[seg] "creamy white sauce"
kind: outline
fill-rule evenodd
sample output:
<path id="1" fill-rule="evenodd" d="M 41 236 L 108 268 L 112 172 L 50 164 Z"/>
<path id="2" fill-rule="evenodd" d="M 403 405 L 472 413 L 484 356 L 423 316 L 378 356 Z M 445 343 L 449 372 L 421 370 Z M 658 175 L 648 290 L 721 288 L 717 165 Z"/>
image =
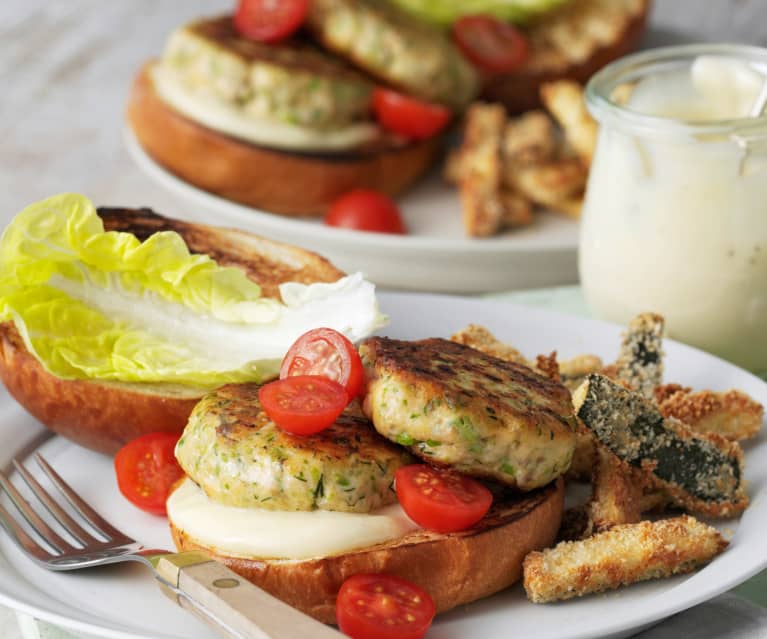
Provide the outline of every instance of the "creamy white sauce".
<path id="1" fill-rule="evenodd" d="M 212 501 L 191 480 L 187 479 L 170 497 L 167 502 L 168 518 L 193 540 L 224 555 L 238 557 L 294 560 L 324 557 L 366 547 L 401 537 L 418 528 L 407 516 L 397 503 L 368 514 L 316 510 L 312 511 L 278 511 L 232 507 Z"/>
<path id="2" fill-rule="evenodd" d="M 665 315 L 670 335 L 753 369 L 767 369 L 767 230 L 767 155 L 764 148 L 752 150 L 746 159 L 739 145 L 724 135 L 718 142 L 645 135 L 609 123 L 601 129 L 585 203 L 580 250 L 580 273 L 587 299 L 597 314 L 622 324 L 640 311 L 656 311 Z M 766 78 L 746 63 L 728 59 L 707 57 L 696 60 L 689 72 L 676 71 L 652 76 L 639 82 L 627 106 L 642 113 L 687 120 L 709 121 L 744 117 L 749 111 Z"/>
<path id="3" fill-rule="evenodd" d="M 330 151 L 352 149 L 376 138 L 379 134 L 379 128 L 371 123 L 361 123 L 334 130 L 318 130 L 276 121 L 259 119 L 244 114 L 231 105 L 208 94 L 197 93 L 189 89 L 179 81 L 172 70 L 160 64 L 154 64 L 149 71 L 156 90 L 161 99 L 185 116 L 213 130 L 254 143 L 281 149 L 304 151 Z"/>

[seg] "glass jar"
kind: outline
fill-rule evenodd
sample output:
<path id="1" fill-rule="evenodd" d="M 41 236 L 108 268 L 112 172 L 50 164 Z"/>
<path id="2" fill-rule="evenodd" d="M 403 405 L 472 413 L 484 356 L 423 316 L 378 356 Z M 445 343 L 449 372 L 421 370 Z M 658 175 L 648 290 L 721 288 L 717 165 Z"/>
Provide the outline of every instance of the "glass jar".
<path id="1" fill-rule="evenodd" d="M 670 336 L 719 355 L 753 371 L 767 371 L 767 117 L 721 119 L 722 114 L 747 112 L 767 75 L 767 49 L 727 45 L 688 45 L 651 50 L 621 59 L 596 74 L 586 88 L 586 101 L 600 128 L 585 199 L 579 250 L 580 277 L 587 301 L 595 315 L 623 324 L 643 310 L 664 314 Z M 699 77 L 700 60 L 716 62 L 703 76 Z M 741 80 L 748 85 L 745 95 Z"/>

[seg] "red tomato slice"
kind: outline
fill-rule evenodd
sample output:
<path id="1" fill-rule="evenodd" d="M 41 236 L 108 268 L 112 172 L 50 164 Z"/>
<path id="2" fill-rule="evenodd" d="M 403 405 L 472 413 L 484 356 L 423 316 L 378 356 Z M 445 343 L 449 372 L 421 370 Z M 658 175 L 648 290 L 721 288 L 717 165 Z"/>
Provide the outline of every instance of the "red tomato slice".
<path id="1" fill-rule="evenodd" d="M 364 231 L 401 234 L 407 233 L 399 210 L 394 202 L 387 196 L 374 190 L 356 189 L 340 197 L 332 203 L 324 219 L 325 224 L 332 226 Z"/>
<path id="2" fill-rule="evenodd" d="M 400 504 L 410 518 L 424 528 L 443 533 L 465 530 L 481 520 L 490 508 L 492 501 L 492 493 L 480 483 L 468 477 L 452 472 L 440 470 L 423 464 L 414 464 L 400 468 L 395 475 L 395 486 L 398 499 Z"/>
<path id="3" fill-rule="evenodd" d="M 373 95 L 373 110 L 380 124 L 385 128 L 404 137 L 415 140 L 425 139 L 434 136 L 448 124 L 452 116 L 451 110 L 441 105 L 422 101 L 390 89 L 376 88 Z"/>
<path id="4" fill-rule="evenodd" d="M 317 433 L 332 425 L 348 404 L 349 400 L 345 388 L 337 382 L 317 375 L 303 375 L 278 380 L 264 385 L 258 391 L 259 400 L 268 417 L 282 429 L 295 435 L 307 435 Z"/>
<path id="5" fill-rule="evenodd" d="M 453 38 L 466 57 L 478 67 L 494 73 L 510 73 L 520 67 L 528 57 L 529 45 L 525 36 L 512 25 L 487 15 L 468 15 L 457 20 L 453 26 Z"/>
<path id="6" fill-rule="evenodd" d="M 245 37 L 262 42 L 271 43 L 279 41 L 293 34 L 303 23 L 309 8 L 309 0 L 240 0 L 234 15 L 234 23 L 238 31 Z"/>
<path id="7" fill-rule="evenodd" d="M 435 614 L 435 606 L 431 597 L 425 590 L 406 580 L 395 576 L 380 574 L 359 574 L 347 579 L 340 588 L 336 602 L 336 616 L 340 631 L 354 639 L 420 639 L 427 631 Z"/>
<path id="8" fill-rule="evenodd" d="M 353 343 L 341 333 L 330 328 L 318 328 L 309 331 L 300 337 L 290 348 L 284 358 L 280 372 L 280 379 L 300 375 L 319 375 L 337 382 L 344 386 L 349 398 L 357 397 L 362 389 L 364 378 L 364 370 L 361 359 Z"/>
<path id="9" fill-rule="evenodd" d="M 148 512 L 159 515 L 166 515 L 166 501 L 172 485 L 184 475 L 174 455 L 175 447 L 180 435 L 167 432 L 157 432 L 141 436 L 129 442 L 118 451 L 114 459 L 114 464 L 118 486 L 121 492 L 131 503 Z"/>

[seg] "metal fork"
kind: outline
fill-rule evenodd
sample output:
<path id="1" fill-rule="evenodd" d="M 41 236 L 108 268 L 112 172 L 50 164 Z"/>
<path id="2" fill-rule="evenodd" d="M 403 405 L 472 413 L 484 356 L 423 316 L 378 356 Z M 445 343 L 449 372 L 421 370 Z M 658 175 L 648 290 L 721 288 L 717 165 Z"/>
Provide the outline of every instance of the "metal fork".
<path id="1" fill-rule="evenodd" d="M 150 567 L 165 593 L 177 603 L 197 615 L 225 636 L 240 639 L 295 639 L 309 637 L 313 639 L 336 639 L 344 636 L 330 627 L 318 622 L 258 588 L 204 553 L 195 551 L 179 553 L 147 549 L 111 525 L 83 500 L 38 453 L 34 457 L 39 466 L 79 516 L 79 521 L 68 513 L 18 460 L 12 460 L 16 471 L 49 514 L 78 544 L 72 544 L 56 532 L 4 474 L 0 472 L 0 485 L 31 528 L 45 545 L 40 544 L 0 503 L 0 522 L 20 548 L 38 565 L 54 571 L 74 570 L 125 561 L 138 561 Z"/>

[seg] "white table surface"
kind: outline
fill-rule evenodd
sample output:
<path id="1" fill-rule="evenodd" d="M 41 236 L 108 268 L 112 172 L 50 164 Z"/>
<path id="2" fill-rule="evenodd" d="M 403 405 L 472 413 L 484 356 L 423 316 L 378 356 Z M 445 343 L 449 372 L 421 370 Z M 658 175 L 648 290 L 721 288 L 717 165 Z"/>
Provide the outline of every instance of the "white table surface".
<path id="1" fill-rule="evenodd" d="M 0 0 L 0 229 L 26 204 L 65 190 L 85 193 L 99 204 L 119 206 L 149 206 L 169 216 L 182 217 L 190 213 L 183 202 L 149 181 L 132 163 L 122 145 L 123 110 L 130 81 L 141 63 L 159 52 L 170 29 L 192 17 L 228 11 L 234 2 L 226 0 L 111 0 Z M 656 0 L 644 46 L 708 40 L 767 45 L 767 0 Z M 0 638 L 16 639 L 22 636 L 12 612 L 0 608 Z M 27 637 L 41 630 L 33 627 Z"/>

